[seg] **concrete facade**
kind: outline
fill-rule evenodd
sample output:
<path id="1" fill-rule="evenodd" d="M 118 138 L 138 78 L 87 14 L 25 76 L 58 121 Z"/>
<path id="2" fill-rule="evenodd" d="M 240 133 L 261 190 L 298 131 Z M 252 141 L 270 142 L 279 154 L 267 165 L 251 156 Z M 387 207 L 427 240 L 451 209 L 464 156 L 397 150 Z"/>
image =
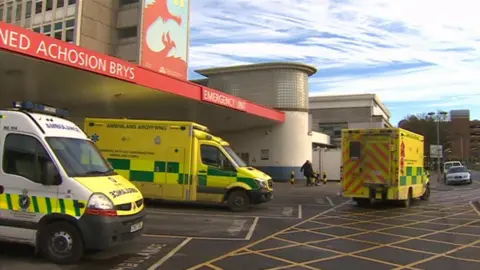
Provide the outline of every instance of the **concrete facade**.
<path id="1" fill-rule="evenodd" d="M 268 128 L 264 128 L 233 133 L 218 134 L 223 138 L 230 142 L 233 148 L 249 165 L 257 168 L 269 174 L 273 179 L 283 181 L 288 180 L 292 169 L 296 175 L 301 175 L 300 168 L 306 159 L 311 160 L 312 156 L 312 136 L 308 131 L 309 129 L 308 116 L 306 112 L 301 112 L 287 111 L 285 122 Z"/>
<path id="2" fill-rule="evenodd" d="M 0 0 L 0 21 L 15 24 L 34 31 L 93 50 L 100 53 L 114 56 L 131 62 L 138 63 L 139 57 L 139 25 L 141 13 L 139 7 L 140 0 L 49 0 L 43 1 L 21 0 Z"/>
<path id="3" fill-rule="evenodd" d="M 360 94 L 358 95 L 315 96 L 309 97 L 309 112 L 311 116 L 312 127 L 312 131 L 322 132 L 330 136 L 331 144 L 337 147 L 340 147 L 341 134 L 341 130 L 347 128 L 378 128 L 391 127 L 390 120 L 391 114 L 376 94 Z"/>
<path id="4" fill-rule="evenodd" d="M 470 145 L 471 129 L 470 115 L 469 110 L 451 110 L 450 113 L 450 137 L 449 142 L 451 149 L 451 158 L 459 159 L 463 161 L 467 161 L 470 160 L 470 155 L 471 149 Z"/>
<path id="5" fill-rule="evenodd" d="M 254 100 L 256 103 L 282 110 L 289 111 L 308 111 L 308 77 L 316 73 L 316 68 L 303 64 L 281 62 L 283 63 L 267 63 L 217 68 L 198 70 L 196 72 L 208 78 L 207 82 L 203 81 L 208 87 L 220 90 L 226 93 L 249 100 Z"/>
<path id="6" fill-rule="evenodd" d="M 308 112 L 308 77 L 316 72 L 315 68 L 307 65 L 295 63 L 264 63 L 258 64 L 197 70 L 198 73 L 209 78 L 193 81 L 196 83 L 216 89 L 235 96 L 254 101 L 259 104 L 281 110 L 287 115 L 284 123 L 265 128 L 232 134 L 219 134 L 231 143 L 234 149 L 251 165 L 269 174 L 276 180 L 288 180 L 292 171 L 301 176 L 300 168 L 305 161 L 312 159 L 312 142 L 329 144 L 329 137 L 321 134 L 311 132 L 311 123 Z"/>

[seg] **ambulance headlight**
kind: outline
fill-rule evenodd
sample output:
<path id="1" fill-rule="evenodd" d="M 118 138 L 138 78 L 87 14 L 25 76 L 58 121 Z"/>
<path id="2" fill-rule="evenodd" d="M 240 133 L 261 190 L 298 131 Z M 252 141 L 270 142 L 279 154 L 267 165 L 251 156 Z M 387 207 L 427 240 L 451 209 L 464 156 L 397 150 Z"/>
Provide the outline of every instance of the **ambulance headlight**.
<path id="1" fill-rule="evenodd" d="M 115 209 L 115 205 L 113 203 L 105 194 L 101 193 L 94 193 L 90 198 L 88 202 L 87 207 L 89 209 L 106 210 L 110 210 Z"/>
<path id="2" fill-rule="evenodd" d="M 261 179 L 255 179 L 255 181 L 258 187 L 259 186 L 261 188 L 266 188 L 267 186 L 267 184 L 265 180 Z"/>

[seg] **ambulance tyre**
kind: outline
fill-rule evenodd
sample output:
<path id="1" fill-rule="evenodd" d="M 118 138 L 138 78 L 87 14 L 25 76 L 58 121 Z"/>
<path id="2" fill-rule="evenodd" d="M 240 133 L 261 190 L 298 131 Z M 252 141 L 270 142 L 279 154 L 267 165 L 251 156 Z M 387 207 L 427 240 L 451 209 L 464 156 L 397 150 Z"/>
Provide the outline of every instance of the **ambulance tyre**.
<path id="1" fill-rule="evenodd" d="M 230 192 L 227 199 L 227 204 L 231 211 L 236 212 L 242 212 L 247 211 L 250 207 L 250 198 L 246 191 L 241 189 L 237 189 Z"/>
<path id="2" fill-rule="evenodd" d="M 428 183 L 424 193 L 421 197 L 421 200 L 428 201 L 430 197 L 430 186 Z"/>
<path id="3" fill-rule="evenodd" d="M 41 229 L 40 234 L 39 245 L 44 257 L 48 260 L 56 264 L 73 264 L 79 261 L 83 257 L 85 250 L 81 235 L 78 229 L 73 225 L 64 221 L 56 221 L 45 226 Z"/>
<path id="4" fill-rule="evenodd" d="M 408 208 L 410 205 L 413 198 L 412 197 L 412 189 L 410 188 L 408 192 L 408 196 L 407 199 L 402 201 L 402 205 L 404 208 Z"/>

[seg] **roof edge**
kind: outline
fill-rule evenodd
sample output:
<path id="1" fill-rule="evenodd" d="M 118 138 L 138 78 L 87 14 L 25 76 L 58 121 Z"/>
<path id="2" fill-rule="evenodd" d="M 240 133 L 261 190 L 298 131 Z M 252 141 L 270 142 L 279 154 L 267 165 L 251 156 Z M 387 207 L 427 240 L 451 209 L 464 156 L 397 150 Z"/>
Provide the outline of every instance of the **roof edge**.
<path id="1" fill-rule="evenodd" d="M 391 113 L 381 100 L 377 94 L 371 93 L 364 93 L 360 94 L 354 94 L 332 95 L 325 95 L 309 96 L 309 102 L 317 102 L 340 101 L 346 101 L 367 100 L 372 100 L 386 113 L 389 118 L 391 117 Z"/>
<path id="2" fill-rule="evenodd" d="M 250 71 L 270 69 L 287 68 L 291 68 L 299 70 L 306 72 L 310 77 L 317 72 L 317 68 L 311 65 L 295 62 L 269 62 L 267 63 L 260 63 L 240 65 L 221 67 L 202 69 L 194 71 L 206 77 L 213 75 L 234 72 Z"/>

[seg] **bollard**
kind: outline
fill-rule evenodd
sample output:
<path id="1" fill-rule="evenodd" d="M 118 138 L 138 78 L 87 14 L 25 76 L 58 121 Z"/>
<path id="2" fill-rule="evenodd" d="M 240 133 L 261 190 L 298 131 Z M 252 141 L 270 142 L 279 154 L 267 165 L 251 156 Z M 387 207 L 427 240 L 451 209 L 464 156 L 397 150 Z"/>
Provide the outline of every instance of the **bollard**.
<path id="1" fill-rule="evenodd" d="M 295 182 L 295 174 L 293 169 L 291 172 L 290 182 L 292 186 Z"/>

